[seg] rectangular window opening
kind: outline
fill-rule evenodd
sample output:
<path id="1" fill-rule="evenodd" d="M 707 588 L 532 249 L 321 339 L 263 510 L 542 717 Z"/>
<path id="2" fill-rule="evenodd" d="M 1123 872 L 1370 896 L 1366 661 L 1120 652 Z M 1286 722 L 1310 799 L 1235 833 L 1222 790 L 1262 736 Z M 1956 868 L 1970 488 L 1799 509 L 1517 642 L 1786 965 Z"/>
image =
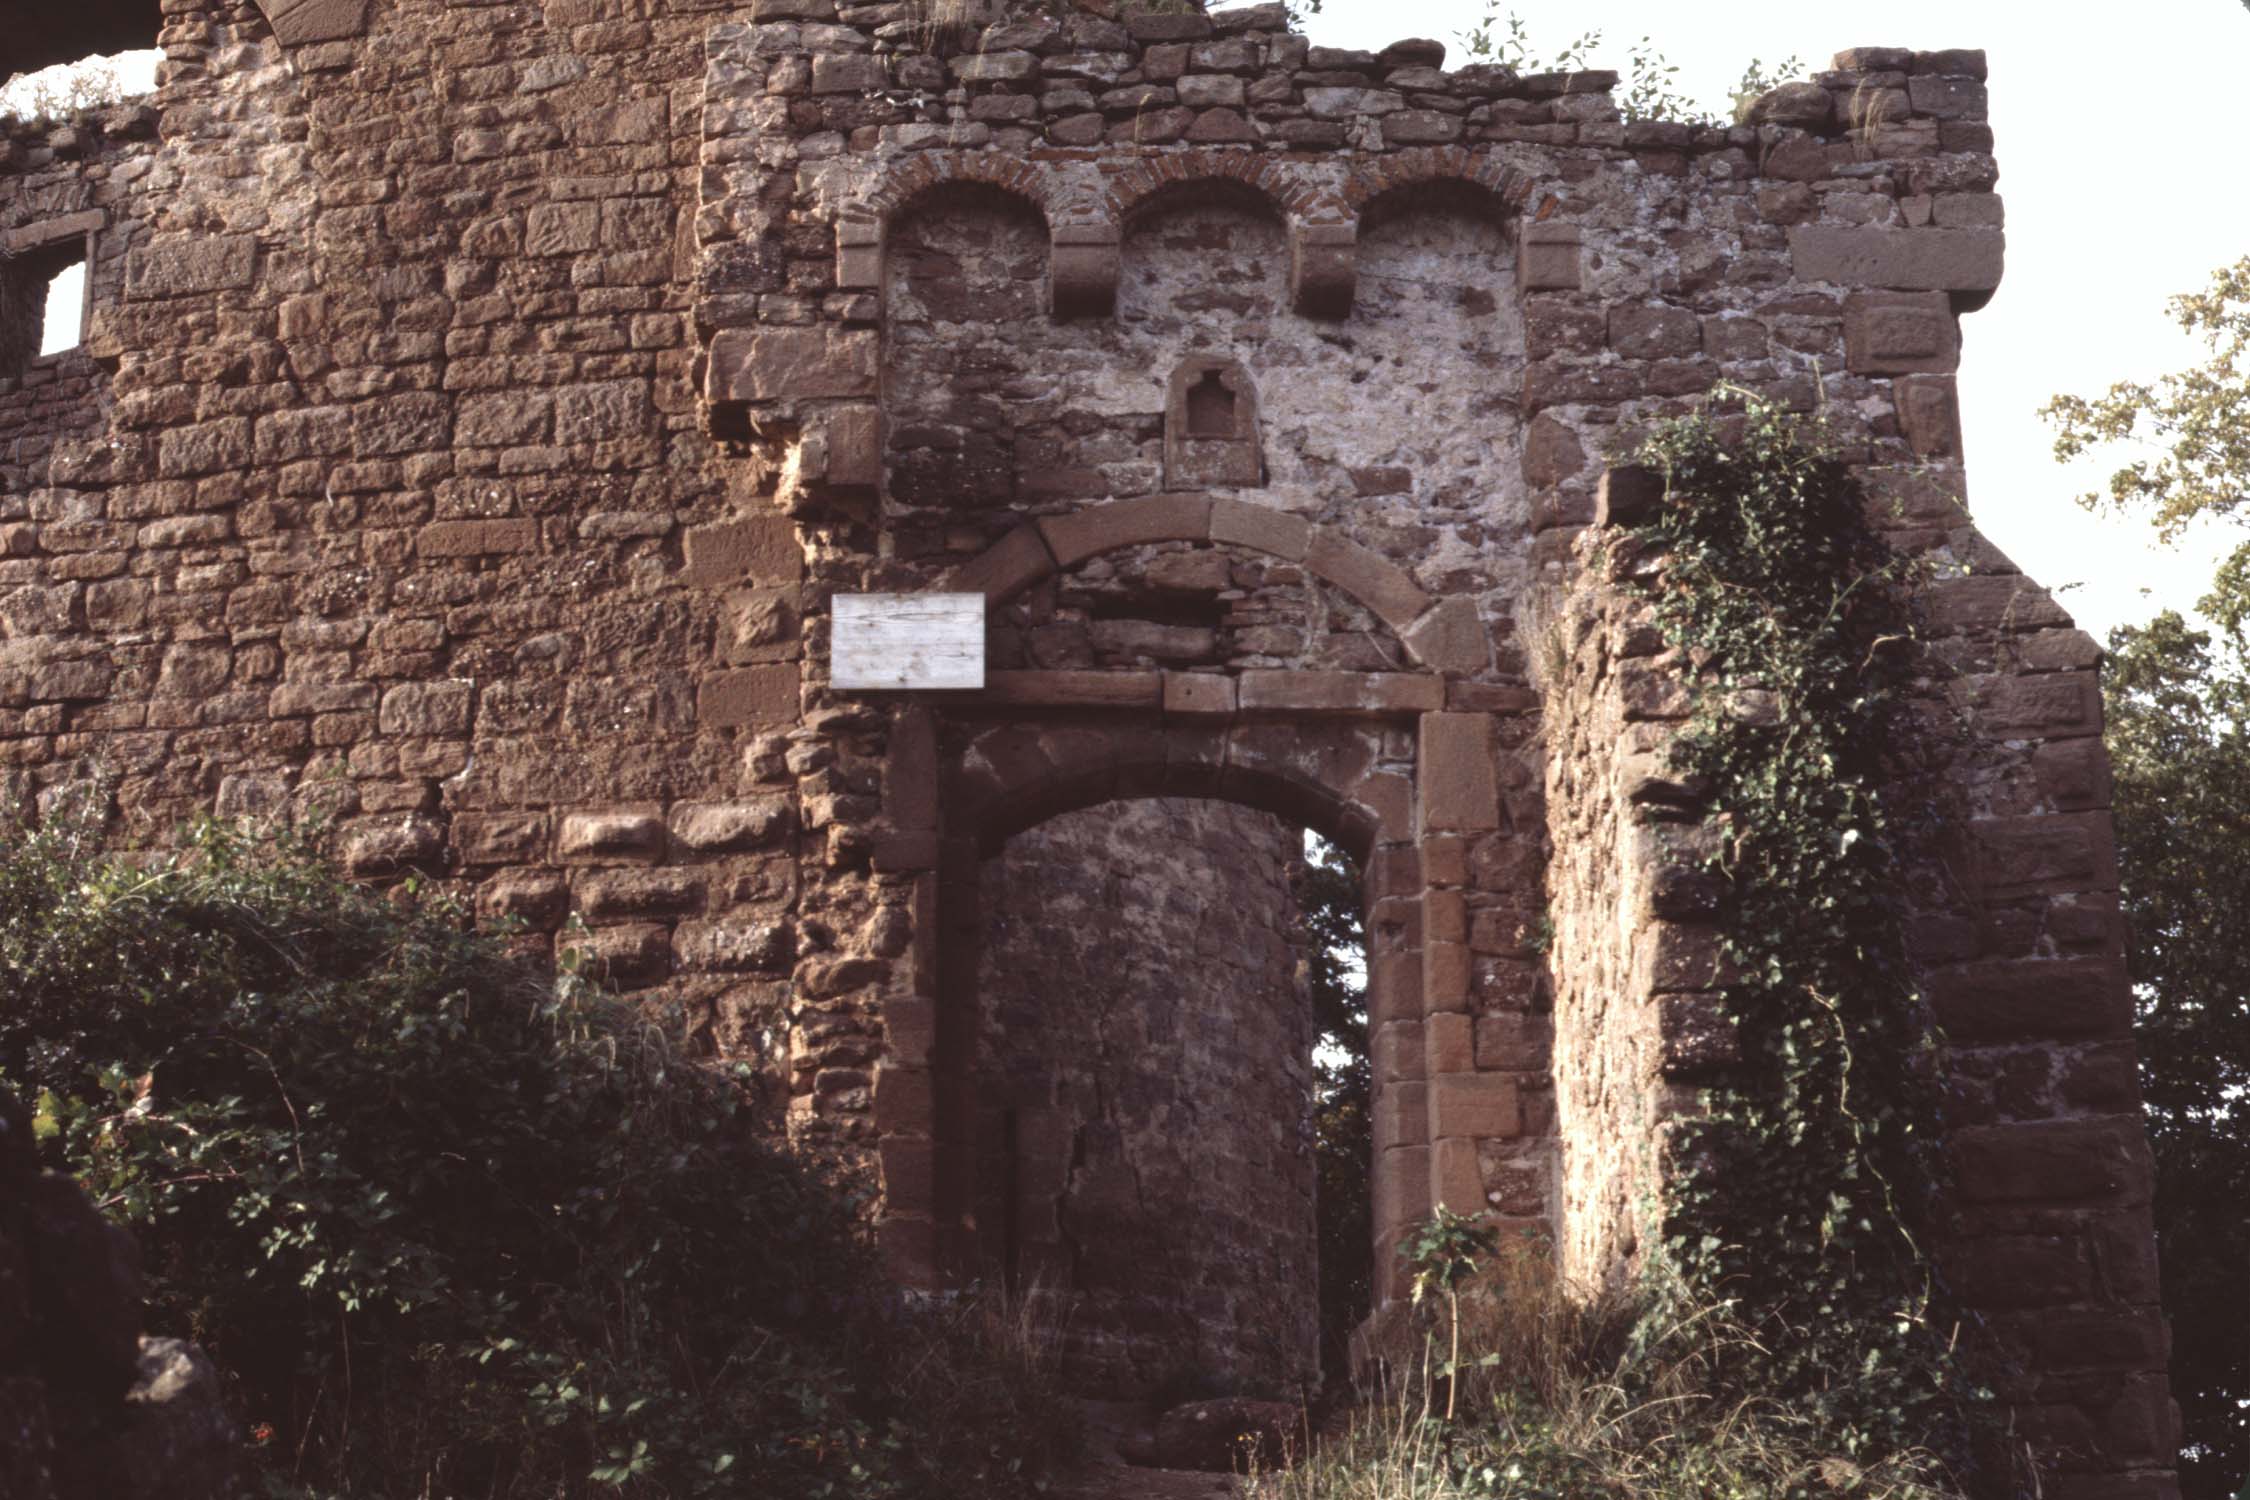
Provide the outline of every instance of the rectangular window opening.
<path id="1" fill-rule="evenodd" d="M 88 316 L 92 238 L 84 232 L 63 233 L 47 244 L 34 243 L 11 254 L 0 254 L 0 378 L 19 375 L 37 361 L 66 353 L 82 345 Z"/>
<path id="2" fill-rule="evenodd" d="M 41 358 L 68 352 L 82 344 L 86 309 L 87 262 L 81 257 L 72 260 L 49 277 L 45 288 L 41 332 L 36 353 Z"/>

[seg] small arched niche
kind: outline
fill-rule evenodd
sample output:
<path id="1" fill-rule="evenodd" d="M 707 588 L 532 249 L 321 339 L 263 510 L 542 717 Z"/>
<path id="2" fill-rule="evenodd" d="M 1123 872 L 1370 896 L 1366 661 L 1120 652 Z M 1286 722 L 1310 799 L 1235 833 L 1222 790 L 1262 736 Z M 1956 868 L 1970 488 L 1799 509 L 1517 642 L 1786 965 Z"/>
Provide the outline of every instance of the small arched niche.
<path id="1" fill-rule="evenodd" d="M 1171 375 L 1166 404 L 1165 485 L 1169 491 L 1262 486 L 1265 478 L 1259 437 L 1256 390 L 1241 362 L 1218 357 L 1200 356 L 1183 360 Z"/>

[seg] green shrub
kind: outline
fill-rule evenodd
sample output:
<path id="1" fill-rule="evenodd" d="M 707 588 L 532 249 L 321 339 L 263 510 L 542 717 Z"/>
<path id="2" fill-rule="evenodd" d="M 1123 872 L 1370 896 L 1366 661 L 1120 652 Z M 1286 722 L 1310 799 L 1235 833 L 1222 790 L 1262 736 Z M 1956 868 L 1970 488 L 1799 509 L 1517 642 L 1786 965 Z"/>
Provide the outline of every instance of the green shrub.
<path id="1" fill-rule="evenodd" d="M 1006 1495 L 1026 1486 L 1055 1424 L 1032 1403 L 1034 1348 L 1020 1338 L 996 1353 L 984 1311 L 886 1303 L 849 1202 L 833 1180 L 754 1138 L 742 1080 L 677 1055 L 661 1027 L 565 970 L 542 976 L 439 900 L 354 888 L 294 839 L 205 824 L 174 855 L 136 860 L 92 856 L 67 832 L 0 835 L 0 1079 L 36 1101 L 44 1151 L 140 1237 L 151 1275 L 151 1324 L 200 1341 L 234 1380 L 276 1493 L 384 1496 Z"/>

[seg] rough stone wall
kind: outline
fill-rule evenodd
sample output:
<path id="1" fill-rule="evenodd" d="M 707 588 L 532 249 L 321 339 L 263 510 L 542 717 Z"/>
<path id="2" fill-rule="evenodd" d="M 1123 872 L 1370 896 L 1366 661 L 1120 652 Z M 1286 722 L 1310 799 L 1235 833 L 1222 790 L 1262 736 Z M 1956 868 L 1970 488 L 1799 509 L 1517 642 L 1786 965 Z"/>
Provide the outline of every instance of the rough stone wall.
<path id="1" fill-rule="evenodd" d="M 1997 286 L 2002 236 L 1980 53 L 1860 49 L 1729 129 L 1621 121 L 1606 77 L 1442 68 L 1441 45 L 1313 49 L 1272 5 L 1201 14 L 1027 16 L 935 34 L 900 5 L 683 0 L 167 0 L 155 136 L 12 142 L 0 159 L 0 228 L 10 248 L 100 208 L 94 325 L 84 356 L 0 378 L 0 763 L 34 805 L 112 783 L 121 837 L 153 843 L 191 812 L 325 811 L 358 874 L 429 878 L 578 945 L 626 986 L 665 986 L 716 1051 L 758 1062 L 796 1133 L 865 1166 L 900 1276 L 939 1283 L 973 1266 L 976 869 L 1016 830 L 1116 796 L 1197 795 L 1258 805 L 1337 837 L 1363 861 L 1370 899 L 1381 1252 L 1434 1201 L 1495 1211 L 1593 1261 L 1619 1253 L 1635 1143 L 1603 1139 L 1662 1112 L 1662 1007 L 1639 976 L 1646 852 L 1626 834 L 1609 689 L 1557 687 L 1517 624 L 1576 608 L 1596 480 L 1614 443 L 1724 378 L 1836 414 L 1901 543 L 1950 566 L 1928 592 L 1930 694 L 1961 714 L 1959 843 L 1925 894 L 1916 942 L 1965 1083 L 1956 1138 L 1963 1231 L 1946 1264 L 2027 1359 L 2013 1398 L 2066 1495 L 2166 1494 L 2169 1433 L 2091 645 L 1962 518 L 1956 320 Z M 983 592 L 992 675 L 975 694 L 837 694 L 826 669 L 833 592 Z"/>
<path id="2" fill-rule="evenodd" d="M 1301 859 L 1301 833 L 1269 815 L 1217 802 L 1157 799 L 1112 803 L 1059 817 L 1014 837 L 983 872 L 985 931 L 980 967 L 984 1025 L 977 1056 L 980 1154 L 976 1208 L 981 1254 L 1020 1287 L 1041 1289 L 1061 1304 L 1063 1378 L 1088 1394 L 1296 1394 L 1318 1383 L 1310 1001 L 1304 991 L 1289 868 Z"/>

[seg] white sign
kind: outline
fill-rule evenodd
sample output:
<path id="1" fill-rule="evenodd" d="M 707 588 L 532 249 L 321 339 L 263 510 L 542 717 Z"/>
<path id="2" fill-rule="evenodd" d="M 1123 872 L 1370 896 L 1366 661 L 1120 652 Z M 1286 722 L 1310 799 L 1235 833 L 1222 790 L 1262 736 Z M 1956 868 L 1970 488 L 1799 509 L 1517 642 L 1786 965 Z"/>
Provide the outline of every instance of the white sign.
<path id="1" fill-rule="evenodd" d="M 838 690 L 981 689 L 985 684 L 985 595 L 981 593 L 834 595 L 831 653 L 831 682 Z"/>

